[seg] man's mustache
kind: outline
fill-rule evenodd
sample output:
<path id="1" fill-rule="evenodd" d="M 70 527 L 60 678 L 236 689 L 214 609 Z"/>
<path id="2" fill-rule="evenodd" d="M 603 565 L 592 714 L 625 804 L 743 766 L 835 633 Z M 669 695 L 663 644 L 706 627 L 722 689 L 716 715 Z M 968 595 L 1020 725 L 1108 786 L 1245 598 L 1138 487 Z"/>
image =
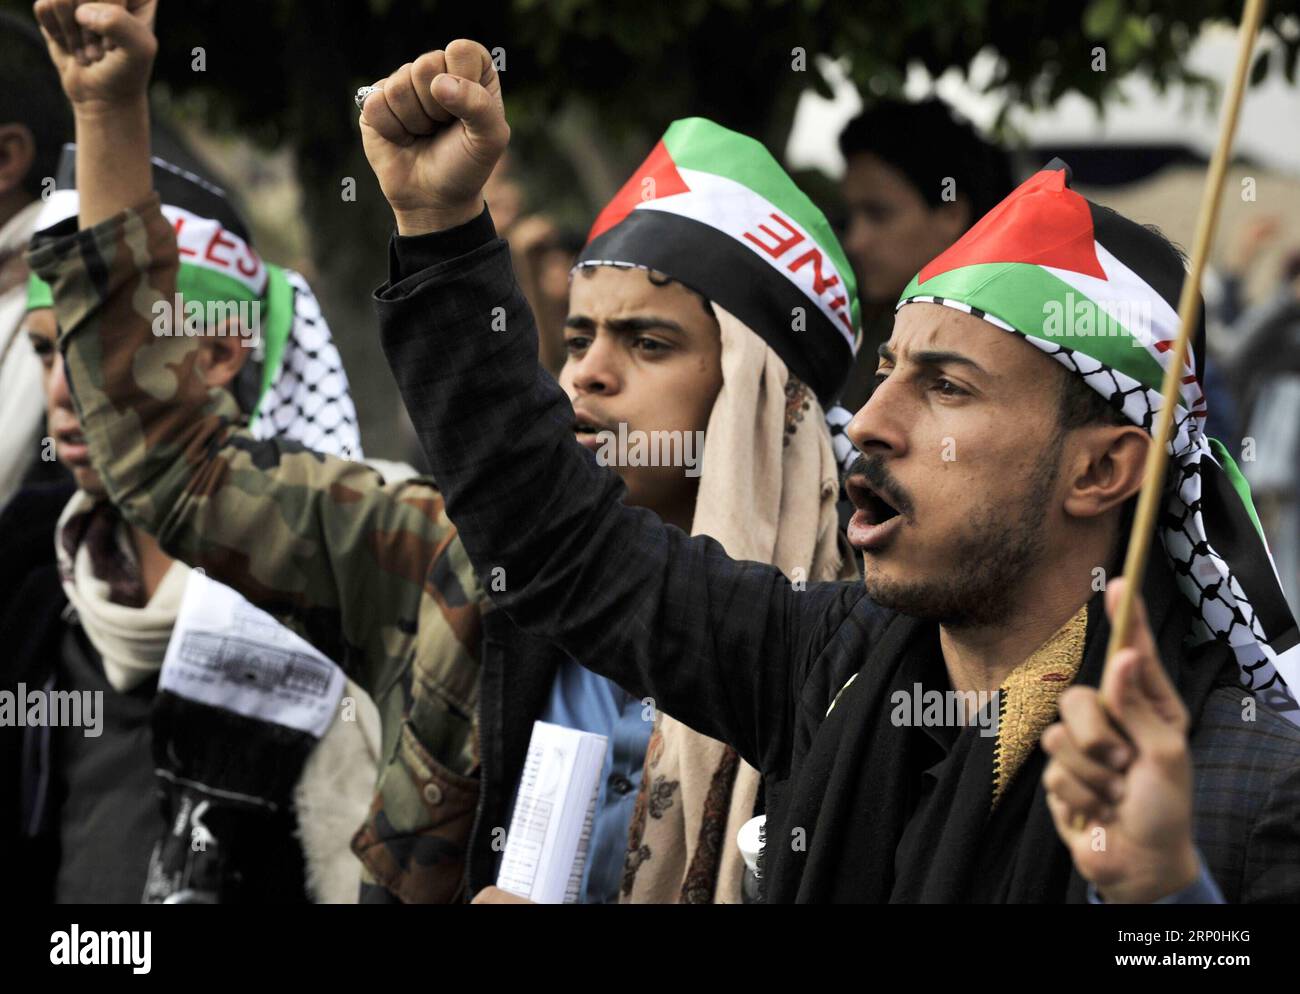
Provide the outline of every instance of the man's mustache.
<path id="1" fill-rule="evenodd" d="M 914 506 L 909 494 L 895 481 L 886 468 L 884 456 L 859 454 L 850 468 L 848 476 L 861 475 L 865 477 L 873 489 L 902 515 L 911 519 Z"/>

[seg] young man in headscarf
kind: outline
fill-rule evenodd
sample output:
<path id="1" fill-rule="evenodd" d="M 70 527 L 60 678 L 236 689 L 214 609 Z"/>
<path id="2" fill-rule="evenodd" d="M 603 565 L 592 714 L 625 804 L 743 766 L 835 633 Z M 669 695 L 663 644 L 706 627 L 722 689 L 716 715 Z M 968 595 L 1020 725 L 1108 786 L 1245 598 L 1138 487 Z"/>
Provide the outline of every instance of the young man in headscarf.
<path id="1" fill-rule="evenodd" d="M 823 413 L 852 360 L 856 328 L 852 276 L 825 219 L 759 143 L 697 117 L 675 122 L 595 221 L 574 269 L 566 325 L 568 359 L 558 378 L 574 406 L 574 435 L 605 465 L 612 465 L 628 487 L 626 503 L 652 510 L 667 524 L 718 540 L 733 556 L 774 564 L 799 583 L 848 577 L 855 568 L 841 551 L 835 509 L 839 473 Z M 642 721 L 632 785 L 640 781 L 634 812 L 625 805 L 615 834 L 629 845 L 623 873 L 605 873 L 603 898 L 642 903 L 739 903 L 743 865 L 736 832 L 755 814 L 760 775 L 726 745 L 661 714 L 647 745 L 643 713 L 656 711 L 552 647 L 550 664 L 533 673 L 525 659 L 514 660 L 505 736 L 518 746 L 507 757 L 507 787 L 512 787 L 523 760 L 523 734 L 534 717 L 573 725 L 564 703 L 612 692 L 631 708 L 630 732 Z M 745 160 L 819 237 L 827 255 L 803 261 L 840 294 L 845 320 L 831 333 L 815 297 L 734 269 L 712 251 L 744 204 L 743 190 L 714 189 L 710 222 L 688 232 L 629 210 L 646 190 L 679 182 L 670 165 L 670 148 Z M 611 457 L 621 437 L 656 434 L 702 437 L 684 477 L 681 468 L 651 470 Z M 543 711 L 525 688 L 549 684 L 555 672 L 551 703 Z M 630 735 L 610 734 L 611 757 L 627 755 Z M 632 786 L 606 777 L 597 811 L 612 788 Z"/>
<path id="2" fill-rule="evenodd" d="M 708 413 L 700 488 L 686 514 L 659 516 L 689 533 L 711 535 L 734 557 L 774 564 L 798 584 L 853 576 L 852 558 L 840 554 L 834 508 L 839 476 L 822 418 L 851 363 L 858 329 L 855 286 L 847 261 L 826 220 L 759 143 L 699 118 L 675 122 L 596 220 L 578 258 L 570 308 L 569 328 L 583 325 L 584 282 L 612 284 L 664 272 L 701 294 L 719 329 L 721 387 Z M 650 743 L 634 816 L 621 897 L 633 903 L 735 903 L 740 900 L 743 862 L 736 840 L 739 828 L 754 814 L 760 788 L 758 772 L 725 744 L 694 731 L 669 715 L 662 715 Z M 812 277 L 803 287 L 791 287 L 771 273 L 734 268 L 721 247 L 753 196 L 720 177 L 708 194 L 710 214 L 690 227 L 633 210 L 648 189 L 664 197 L 681 188 L 680 158 L 684 149 L 700 160 L 741 162 L 813 232 L 825 252 L 791 252 L 788 263 Z M 602 397 L 578 382 L 568 390 L 578 410 L 602 409 Z M 814 287 L 819 281 L 839 306 L 826 315 Z M 769 247 L 779 244 L 780 234 L 759 233 Z M 619 418 L 606 416 L 602 421 L 612 433 Z M 650 506 L 632 491 L 627 503 Z"/>
<path id="3" fill-rule="evenodd" d="M 361 872 L 348 844 L 372 797 L 378 758 L 378 721 L 368 697 L 340 678 L 317 688 L 321 720 L 309 726 L 298 718 L 288 695 L 259 693 L 247 677 L 265 672 L 282 652 L 247 622 L 225 642 L 187 636 L 184 649 L 189 666 L 202 666 L 208 689 L 198 691 L 165 663 L 195 580 L 187 567 L 168 556 L 148 533 L 125 522 L 93 469 L 56 344 L 57 324 L 51 287 L 33 274 L 28 283 L 24 331 L 43 371 L 49 435 L 58 458 L 75 482 L 20 491 L 0 519 L 0 529 L 13 543 L 0 575 L 0 642 L 13 647 L 1 679 L 20 710 L 45 701 L 44 719 L 5 728 L 5 784 L 5 849 L 15 853 L 24 878 L 15 892 L 27 900 L 63 903 L 356 901 Z M 201 304 L 243 302 L 229 313 L 245 327 L 195 323 L 196 367 L 210 387 L 231 389 L 261 436 L 310 443 L 315 451 L 360 454 L 355 416 L 339 360 L 310 289 L 300 275 L 260 262 L 245 227 L 219 188 L 155 159 L 153 183 L 166 199 L 165 214 L 190 249 L 177 281 L 187 300 Z M 44 204 L 32 242 L 36 248 L 76 231 L 77 198 L 70 147 L 57 174 L 59 189 Z M 301 408 L 312 401 L 300 379 L 308 354 L 334 368 L 334 394 L 308 417 Z M 53 702 L 72 699 L 93 704 L 93 728 L 68 726 Z M 235 667 L 246 689 L 234 694 L 220 675 Z M 247 326 L 252 307 L 258 308 L 256 349 Z"/>
<path id="4" fill-rule="evenodd" d="M 599 221 L 573 282 L 563 383 L 575 401 L 568 425 L 599 449 L 598 430 L 677 433 L 686 466 L 610 461 L 629 486 L 629 500 L 687 529 L 706 530 L 736 552 L 779 564 L 804 580 L 834 577 L 846 564 L 838 549 L 834 509 L 838 469 L 820 404 L 851 362 L 853 311 L 830 340 L 798 334 L 810 323 L 820 325 L 813 299 L 755 294 L 742 319 L 705 299 L 717 283 L 733 287 L 730 273 L 698 264 L 687 245 L 656 257 L 657 242 L 620 226 L 614 204 Z M 426 574 L 440 614 L 423 614 L 400 648 L 417 695 L 465 694 L 469 706 L 445 716 L 428 706 L 415 709 L 421 724 L 401 733 L 397 760 L 419 778 L 440 848 L 406 849 L 380 810 L 367 828 L 417 867 L 370 861 L 390 893 L 404 900 L 448 899 L 426 881 L 455 869 L 454 829 L 470 836 L 467 875 L 472 893 L 491 885 L 535 718 L 607 734 L 610 742 L 583 897 L 594 902 L 618 899 L 629 827 L 655 708 L 581 668 L 552 646 L 519 632 L 500 611 L 478 618 L 482 592 L 429 489 L 429 534 L 397 565 L 414 580 Z M 82 235 L 80 255 L 65 247 L 38 260 L 63 285 L 78 286 L 106 250 L 116 259 L 115 279 L 96 299 L 82 291 L 83 311 L 66 339 L 100 327 L 110 348 L 76 352 L 70 360 L 94 458 L 114 491 L 139 474 L 142 459 L 159 467 L 123 504 L 135 523 L 163 534 L 165 544 L 275 610 L 263 587 L 297 582 L 296 547 L 265 544 L 265 524 L 248 515 L 272 516 L 300 490 L 329 492 L 310 515 L 324 518 L 318 554 L 336 561 L 337 584 L 347 591 L 360 641 L 371 618 L 385 624 L 384 604 L 370 603 L 350 531 L 331 522 L 364 501 L 379 518 L 387 496 L 377 482 L 321 461 L 282 478 L 270 457 L 249 463 L 241 434 L 202 416 L 219 399 L 188 389 L 166 394 L 142 419 L 121 413 L 136 385 L 127 373 L 146 356 L 174 368 L 188 361 L 185 344 L 152 340 L 139 318 L 168 294 L 170 258 L 165 229 L 154 211 L 139 209 L 148 188 L 112 193 L 120 207 L 137 207 Z M 734 752 L 681 728 L 664 730 L 651 825 L 636 847 L 638 863 L 662 879 L 666 899 L 678 899 L 688 867 L 673 863 L 677 847 L 691 856 L 692 899 L 712 899 L 716 880 L 732 898 L 739 889 L 739 855 L 725 806 L 730 798 L 741 822 L 754 812 L 757 775 L 742 770 Z M 756 158 L 833 244 L 827 225 L 760 146 L 706 122 L 683 122 L 676 130 L 707 134 Z M 213 465 L 234 461 L 239 498 L 234 513 L 217 516 L 185 491 L 212 473 L 207 461 L 185 457 L 202 450 Z M 235 571 L 214 549 L 256 557 L 258 575 Z M 838 285 L 843 257 L 821 262 L 820 277 Z M 130 261 L 111 251 L 114 236 L 143 247 Z M 477 735 L 469 742 L 457 718 L 473 711 Z M 478 625 L 482 624 L 481 680 L 467 685 L 479 665 Z M 114 147 L 116 169 L 132 152 Z M 221 502 L 223 478 L 207 495 Z M 640 172 L 627 189 L 640 189 Z"/>
<path id="5" fill-rule="evenodd" d="M 865 582 L 794 585 L 774 567 L 733 561 L 716 541 L 687 534 L 622 501 L 622 489 L 568 435 L 568 398 L 537 369 L 535 331 L 479 192 L 509 136 L 497 77 L 485 48 L 460 40 L 418 62 L 383 82 L 387 116 L 369 99 L 362 122 L 367 155 L 396 216 L 390 281 L 376 293 L 386 353 L 472 561 L 506 571 L 511 583 L 493 597 L 519 624 L 700 731 L 730 744 L 764 775 L 768 813 L 762 879 L 768 901 L 1031 902 L 1277 901 L 1300 898 L 1300 731 L 1294 726 L 1297 638 L 1241 481 L 1227 453 L 1202 436 L 1197 348 L 1185 374 L 1160 532 L 1125 652 L 1103 659 L 1125 540 L 1124 513 L 1139 489 L 1184 266 L 1160 236 L 1080 198 L 1057 162 L 1034 175 L 913 280 L 881 358 L 880 384 L 849 430 L 864 459 L 850 486 L 858 508 L 849 537 L 864 554 Z M 739 272 L 766 265 L 785 273 L 817 240 L 742 162 L 672 150 L 656 188 L 630 208 L 652 225 L 694 228 L 714 200 L 694 193 L 737 183 L 754 197 L 749 222 L 711 243 Z M 997 692 L 997 705 L 977 708 L 979 692 Z"/>

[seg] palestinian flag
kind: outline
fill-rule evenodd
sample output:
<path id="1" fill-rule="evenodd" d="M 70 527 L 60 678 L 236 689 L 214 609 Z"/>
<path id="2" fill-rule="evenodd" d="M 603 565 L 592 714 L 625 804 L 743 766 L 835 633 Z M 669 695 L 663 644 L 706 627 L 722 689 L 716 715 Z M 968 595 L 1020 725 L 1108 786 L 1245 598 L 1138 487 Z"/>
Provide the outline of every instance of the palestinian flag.
<path id="1" fill-rule="evenodd" d="M 1182 261 L 1157 234 L 1070 190 L 1070 169 L 1056 158 L 1023 184 L 913 278 L 897 305 L 932 303 L 955 308 L 1021 337 L 1067 367 L 1136 424 L 1150 431 L 1160 410 L 1163 379 L 1178 332 L 1177 305 L 1185 273 Z M 1203 435 L 1206 406 L 1201 384 L 1204 331 L 1203 316 L 1188 351 L 1170 445 L 1171 463 L 1164 507 L 1157 526 L 1181 590 L 1198 610 L 1200 639 L 1219 638 L 1232 646 L 1246 684 L 1299 725 L 1300 634 L 1283 595 L 1245 480 L 1222 444 Z"/>
<path id="2" fill-rule="evenodd" d="M 597 217 L 576 266 L 610 265 L 654 269 L 679 281 L 726 309 L 762 337 L 785 362 L 791 373 L 812 388 L 826 407 L 848 374 L 860 337 L 859 304 L 851 268 L 828 222 L 760 143 L 700 117 L 674 121 L 636 172 Z"/>

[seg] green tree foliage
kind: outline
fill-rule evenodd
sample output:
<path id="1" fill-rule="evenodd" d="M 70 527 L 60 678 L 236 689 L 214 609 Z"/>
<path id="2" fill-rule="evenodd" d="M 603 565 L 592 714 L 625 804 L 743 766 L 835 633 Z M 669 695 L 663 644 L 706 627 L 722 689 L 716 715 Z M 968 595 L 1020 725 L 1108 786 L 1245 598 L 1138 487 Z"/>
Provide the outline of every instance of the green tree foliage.
<path id="1" fill-rule="evenodd" d="M 384 244 L 391 221 L 361 154 L 352 93 L 418 54 L 460 36 L 473 37 L 505 56 L 504 88 L 514 136 L 512 152 L 538 207 L 580 225 L 672 119 L 701 114 L 759 138 L 780 155 L 802 90 L 829 91 L 817 68 L 820 56 L 843 59 L 863 92 L 897 92 L 910 62 L 921 63 L 933 74 L 966 69 L 981 51 L 998 56 L 990 86 L 1008 106 L 1046 106 L 1076 91 L 1102 107 L 1124 75 L 1144 70 L 1160 85 L 1186 81 L 1212 87 L 1189 72 L 1183 56 L 1206 21 L 1236 21 L 1241 7 L 1225 0 L 792 0 L 735 0 L 617 3 L 606 0 L 483 0 L 471 4 L 421 0 L 170 0 L 160 4 L 156 95 L 171 114 L 199 118 L 216 131 L 238 131 L 266 148 L 288 147 L 295 153 L 321 294 L 357 386 L 367 441 L 378 453 L 391 453 L 393 418 L 369 394 L 391 399 L 385 373 L 371 374 L 357 357 L 374 366 L 368 291 L 383 278 Z M 1293 82 L 1300 51 L 1300 0 L 1271 2 L 1266 20 L 1272 39 L 1255 75 L 1281 71 Z M 339 184 L 348 176 L 356 178 L 356 203 L 342 201 Z M 31 10 L 23 0 L 0 0 L 0 6 Z M 1105 71 L 1095 70 L 1097 48 L 1105 49 Z"/>

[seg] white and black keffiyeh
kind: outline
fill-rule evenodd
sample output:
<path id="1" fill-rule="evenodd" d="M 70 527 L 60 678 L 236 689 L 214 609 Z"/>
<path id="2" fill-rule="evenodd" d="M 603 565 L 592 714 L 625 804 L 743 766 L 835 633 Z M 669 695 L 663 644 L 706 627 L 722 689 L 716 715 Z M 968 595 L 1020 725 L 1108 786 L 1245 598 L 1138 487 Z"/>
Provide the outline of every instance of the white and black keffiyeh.
<path id="1" fill-rule="evenodd" d="M 825 418 L 830 434 L 836 462 L 842 473 L 848 473 L 856 460 L 858 453 L 854 444 L 847 434 L 847 428 L 853 417 L 853 413 L 841 406 L 835 405 L 826 410 Z"/>
<path id="2" fill-rule="evenodd" d="M 354 460 L 363 458 L 356 413 L 342 361 L 316 297 L 304 278 L 296 272 L 287 269 L 282 271 L 293 292 L 293 316 L 278 364 L 269 385 L 262 395 L 250 430 L 259 439 L 275 437 L 293 440 L 313 450 Z"/>
<path id="3" fill-rule="evenodd" d="M 1024 184 L 914 278 L 897 304 L 930 303 L 958 309 L 1022 337 L 1079 376 L 1135 424 L 1151 431 L 1161 407 L 1161 382 L 1178 332 L 1177 301 L 1184 273 L 1178 256 L 1156 233 L 1088 201 L 1070 189 L 1068 167 L 1056 159 Z M 1206 407 L 1200 379 L 1203 328 L 1189 353 L 1169 449 L 1171 460 L 1157 531 L 1182 593 L 1197 608 L 1196 642 L 1217 638 L 1232 647 L 1245 687 L 1299 725 L 1300 639 L 1251 501 L 1248 486 L 1225 447 L 1204 434 Z M 1075 313 L 1089 318 L 1086 328 L 1074 324 Z"/>

